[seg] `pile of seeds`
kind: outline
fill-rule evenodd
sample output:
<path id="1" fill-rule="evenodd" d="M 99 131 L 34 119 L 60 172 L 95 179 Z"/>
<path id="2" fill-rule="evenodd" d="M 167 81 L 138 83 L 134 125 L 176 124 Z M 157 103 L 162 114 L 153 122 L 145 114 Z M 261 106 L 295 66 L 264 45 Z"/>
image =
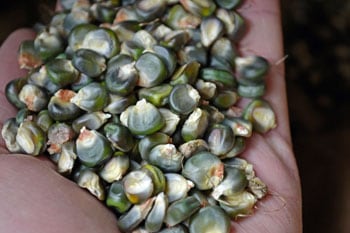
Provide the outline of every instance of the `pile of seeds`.
<path id="1" fill-rule="evenodd" d="M 9 152 L 35 155 L 44 154 L 57 164 L 57 171 L 74 181 L 108 206 L 118 218 L 118 226 L 122 232 L 230 232 L 230 219 L 251 214 L 258 199 L 263 198 L 267 191 L 266 185 L 255 175 L 251 164 L 236 156 L 244 152 L 246 140 L 255 132 L 264 133 L 275 127 L 275 115 L 269 104 L 262 99 L 265 89 L 264 77 L 269 67 L 267 60 L 257 55 L 241 57 L 236 50 L 236 43 L 244 34 L 245 22 L 235 10 L 241 1 L 211 0 L 112 0 L 108 1 L 94 0 L 61 0 L 63 11 L 54 15 L 49 25 L 39 26 L 36 38 L 22 43 L 19 49 L 19 65 L 29 71 L 27 76 L 10 81 L 6 87 L 7 100 L 19 109 L 17 115 L 4 123 L 2 134 Z M 242 109 L 236 105 L 241 97 L 251 100 Z"/>

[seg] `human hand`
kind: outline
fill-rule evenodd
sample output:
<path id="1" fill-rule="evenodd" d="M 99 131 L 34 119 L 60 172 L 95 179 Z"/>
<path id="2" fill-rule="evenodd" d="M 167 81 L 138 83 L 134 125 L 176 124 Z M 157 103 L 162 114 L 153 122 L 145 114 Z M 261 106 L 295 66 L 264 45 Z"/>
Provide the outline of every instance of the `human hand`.
<path id="1" fill-rule="evenodd" d="M 271 62 L 270 74 L 266 77 L 267 85 L 267 93 L 265 98 L 270 102 L 277 115 L 278 127 L 274 129 L 265 135 L 256 134 L 250 139 L 246 150 L 242 156 L 254 165 L 257 175 L 267 184 L 270 194 L 259 203 L 255 212 L 252 216 L 233 222 L 233 232 L 241 233 L 245 232 L 292 233 L 301 232 L 301 199 L 299 178 L 291 143 L 286 95 L 283 63 L 278 62 L 283 56 L 280 14 L 278 0 L 262 1 L 247 0 L 240 8 L 239 12 L 249 22 L 249 29 L 239 46 L 242 55 L 257 54 L 265 57 Z M 1 138 L 0 159 L 0 227 L 5 232 L 43 232 L 47 233 L 62 232 L 118 232 L 116 220 L 111 212 L 92 196 L 67 179 L 58 174 L 50 162 L 24 155 L 9 155 Z M 3 44 L 0 50 L 0 64 L 1 76 L 0 83 L 3 88 L 9 80 L 25 75 L 18 67 L 16 54 L 20 41 L 33 38 L 34 34 L 31 30 L 23 29 L 13 33 Z M 7 101 L 2 91 L 0 98 L 0 122 L 4 122 L 8 118 L 14 116 L 16 111 Z"/>

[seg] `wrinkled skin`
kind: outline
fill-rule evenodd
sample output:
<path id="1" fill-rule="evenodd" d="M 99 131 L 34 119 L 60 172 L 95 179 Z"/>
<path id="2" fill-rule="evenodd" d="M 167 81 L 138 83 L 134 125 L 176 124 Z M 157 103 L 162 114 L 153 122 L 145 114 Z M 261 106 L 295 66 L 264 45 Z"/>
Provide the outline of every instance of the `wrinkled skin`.
<path id="1" fill-rule="evenodd" d="M 275 0 L 264 1 L 248 0 L 240 8 L 239 12 L 249 21 L 249 29 L 240 45 L 241 54 L 257 54 L 268 58 L 272 65 L 270 72 L 267 78 L 268 88 L 266 98 L 272 105 L 278 117 L 278 127 L 264 136 L 258 135 L 253 136 L 243 157 L 254 165 L 257 175 L 268 185 L 270 194 L 258 204 L 255 212 L 252 216 L 233 222 L 233 232 L 242 233 L 256 233 L 260 232 L 269 233 L 296 233 L 302 231 L 301 208 L 301 194 L 299 177 L 292 148 L 287 107 L 283 62 L 279 62 L 283 56 L 279 2 Z M 111 212 L 92 196 L 67 179 L 58 174 L 51 163 L 44 159 L 40 159 L 22 155 L 9 155 L 1 138 L 0 161 L 0 220 L 1 232 L 20 232 L 35 233 L 74 232 L 96 233 L 119 232 L 116 225 L 116 220 Z M 1 77 L 0 82 L 2 90 L 0 97 L 0 122 L 4 122 L 8 118 L 14 116 L 16 111 L 7 101 L 4 95 L 4 87 L 9 80 L 25 75 L 24 71 L 19 70 L 16 58 L 16 54 L 20 41 L 34 37 L 34 33 L 28 29 L 22 29 L 13 33 L 3 44 L 0 50 L 0 63 Z"/>

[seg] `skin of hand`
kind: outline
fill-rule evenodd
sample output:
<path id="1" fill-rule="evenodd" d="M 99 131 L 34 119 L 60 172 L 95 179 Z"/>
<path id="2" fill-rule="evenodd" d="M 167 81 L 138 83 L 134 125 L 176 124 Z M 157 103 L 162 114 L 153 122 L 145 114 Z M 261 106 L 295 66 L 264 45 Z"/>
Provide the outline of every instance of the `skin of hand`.
<path id="1" fill-rule="evenodd" d="M 246 150 L 242 156 L 254 165 L 255 173 L 268 185 L 269 193 L 263 200 L 259 202 L 253 215 L 232 222 L 232 233 L 297 233 L 302 232 L 301 189 L 299 177 L 292 146 L 289 124 L 284 71 L 284 63 L 280 62 L 283 56 L 282 34 L 279 1 L 275 0 L 266 1 L 248 0 L 240 7 L 239 12 L 248 22 L 248 31 L 240 43 L 239 48 L 242 55 L 256 54 L 266 57 L 272 65 L 266 80 L 268 89 L 265 98 L 270 102 L 276 113 L 279 126 L 265 135 L 256 134 L 250 139 Z M 53 165 L 48 161 L 42 158 L 35 158 L 27 155 L 9 154 L 2 139 L 0 139 L 0 220 L 1 232 L 51 233 L 62 232 L 106 233 L 119 232 L 117 228 L 117 222 L 113 214 L 101 203 L 90 194 L 56 172 Z M 4 88 L 9 80 L 23 76 L 27 73 L 18 68 L 17 52 L 20 42 L 27 39 L 31 39 L 35 36 L 34 32 L 28 29 L 20 29 L 11 34 L 0 48 L 0 66 L 1 74 L 0 83 L 2 90 L 0 97 L 0 117 L 1 127 L 5 120 L 15 115 L 16 111 L 6 99 L 4 95 Z"/>

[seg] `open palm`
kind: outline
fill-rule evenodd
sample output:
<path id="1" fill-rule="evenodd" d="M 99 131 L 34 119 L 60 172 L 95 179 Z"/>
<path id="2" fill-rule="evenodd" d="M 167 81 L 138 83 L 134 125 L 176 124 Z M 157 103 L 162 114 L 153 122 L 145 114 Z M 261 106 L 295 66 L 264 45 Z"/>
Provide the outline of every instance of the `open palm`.
<path id="1" fill-rule="evenodd" d="M 258 204 L 256 211 L 252 216 L 233 222 L 233 232 L 241 233 L 245 232 L 250 233 L 260 232 L 273 233 L 288 233 L 301 232 L 301 199 L 299 178 L 291 143 L 284 77 L 284 67 L 283 62 L 279 62 L 283 55 L 280 15 L 278 0 L 260 1 L 248 0 L 241 7 L 239 11 L 249 24 L 248 32 L 239 46 L 242 55 L 256 54 L 266 57 L 272 65 L 267 81 L 268 88 L 266 98 L 274 108 L 278 119 L 278 127 L 264 136 L 257 134 L 252 137 L 243 156 L 247 160 L 254 165 L 257 174 L 269 187 L 270 194 Z M 23 155 L 8 155 L 4 142 L 0 141 L 0 204 L 0 231 L 13 233 L 20 232 L 36 233 L 73 232 L 97 233 L 102 232 L 118 232 L 116 220 L 111 212 L 92 196 L 56 172 L 52 164 L 44 159 L 39 159 Z M 4 95 L 4 87 L 9 80 L 23 76 L 23 71 L 19 70 L 16 55 L 17 49 L 21 41 L 33 38 L 34 34 L 31 30 L 22 29 L 13 33 L 3 44 L 0 50 L 0 83 L 2 88 L 0 98 L 0 122 L 2 123 L 8 118 L 14 116 L 16 111 L 7 101 Z"/>

